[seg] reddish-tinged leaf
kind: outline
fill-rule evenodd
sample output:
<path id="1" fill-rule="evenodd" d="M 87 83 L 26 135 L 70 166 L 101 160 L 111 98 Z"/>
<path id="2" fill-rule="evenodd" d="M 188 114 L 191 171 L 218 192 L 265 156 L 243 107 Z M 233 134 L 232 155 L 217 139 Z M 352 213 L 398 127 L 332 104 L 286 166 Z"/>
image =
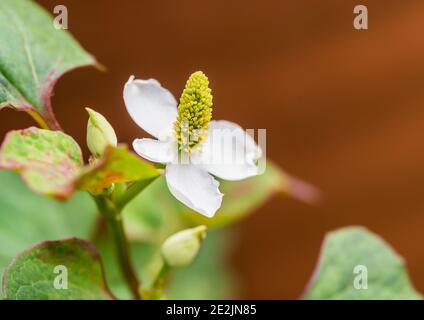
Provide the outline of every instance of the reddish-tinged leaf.
<path id="1" fill-rule="evenodd" d="M 83 164 L 82 156 L 80 148 L 73 138 L 59 131 L 51 131 L 33 127 L 23 130 L 17 130 L 9 132 L 4 141 L 0 150 L 0 168 L 19 171 L 30 188 L 39 193 L 53 196 L 57 198 L 67 198 L 73 193 L 74 189 L 73 182 L 80 170 Z"/>
<path id="2" fill-rule="evenodd" d="M 104 189 L 113 183 L 118 183 L 131 182 L 141 180 L 150 180 L 160 175 L 160 172 L 152 165 L 131 152 L 124 146 L 113 147 L 109 146 L 105 151 L 103 157 L 91 166 L 87 167 L 82 175 L 78 178 L 77 185 L 80 189 L 86 190 L 95 195 L 104 191 Z"/>
<path id="3" fill-rule="evenodd" d="M 66 72 L 81 66 L 95 64 L 95 59 L 83 49 L 66 30 L 56 29 L 53 24 L 53 17 L 32 1 L 28 0 L 0 0 L 0 42 L 1 46 L 0 53 L 0 110 L 4 107 L 11 107 L 19 111 L 25 111 L 32 115 L 41 125 L 54 129 L 60 129 L 52 110 L 51 103 L 51 97 L 55 83 Z"/>

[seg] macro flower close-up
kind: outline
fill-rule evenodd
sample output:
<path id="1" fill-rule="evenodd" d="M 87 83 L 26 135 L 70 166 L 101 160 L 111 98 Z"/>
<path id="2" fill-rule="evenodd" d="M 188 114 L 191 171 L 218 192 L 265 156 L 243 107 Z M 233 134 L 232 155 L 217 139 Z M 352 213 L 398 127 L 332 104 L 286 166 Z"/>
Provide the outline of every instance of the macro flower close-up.
<path id="1" fill-rule="evenodd" d="M 308 0 L 232 1 L 60 0 L 0 0 L 0 303 L 3 311 L 10 307 L 13 314 L 40 308 L 45 316 L 53 305 L 70 314 L 88 315 L 81 308 L 58 304 L 57 300 L 107 300 L 103 303 L 83 302 L 99 318 L 101 313 L 130 312 L 147 319 L 242 318 L 250 319 L 283 317 L 291 312 L 301 317 L 333 314 L 342 318 L 348 307 L 362 314 L 375 307 L 379 316 L 398 308 L 404 317 L 424 300 L 424 255 L 422 251 L 424 220 L 424 148 L 422 80 L 424 43 L 420 34 L 424 26 L 424 2 L 419 0 L 314 1 Z M 50 300 L 22 308 L 12 300 Z M 419 300 L 400 304 L 377 300 Z"/>
<path id="2" fill-rule="evenodd" d="M 181 97 L 179 106 L 171 93 L 160 85 L 157 80 L 136 80 L 132 76 L 124 87 L 124 98 L 127 109 L 131 117 L 139 126 L 159 140 L 147 138 L 133 140 L 133 148 L 141 156 L 151 161 L 166 164 L 165 175 L 170 192 L 180 201 L 194 210 L 208 217 L 212 217 L 221 205 L 223 195 L 219 190 L 219 183 L 213 176 L 228 180 L 241 180 L 258 174 L 258 167 L 257 162 L 261 154 L 261 149 L 247 133 L 235 123 L 223 120 L 219 121 L 212 120 L 212 96 L 208 79 L 203 72 L 195 72 L 190 76 Z"/>

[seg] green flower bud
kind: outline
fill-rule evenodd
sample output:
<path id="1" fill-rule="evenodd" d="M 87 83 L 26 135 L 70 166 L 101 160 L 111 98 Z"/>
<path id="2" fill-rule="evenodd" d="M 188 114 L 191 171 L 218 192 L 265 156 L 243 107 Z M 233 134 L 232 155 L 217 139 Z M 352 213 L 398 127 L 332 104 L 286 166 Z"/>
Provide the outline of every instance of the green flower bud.
<path id="1" fill-rule="evenodd" d="M 87 107 L 86 109 L 89 115 L 89 118 L 87 126 L 87 144 L 90 151 L 95 158 L 100 158 L 104 151 L 107 146 L 117 146 L 117 138 L 115 132 L 113 128 L 109 123 L 104 116 L 97 112 Z"/>
<path id="2" fill-rule="evenodd" d="M 161 250 L 162 255 L 165 261 L 169 266 L 174 267 L 180 267 L 188 265 L 192 262 L 197 255 L 200 249 L 202 242 L 206 236 L 206 226 L 202 225 L 194 228 L 188 229 L 178 232 L 170 236 L 163 244 Z"/>

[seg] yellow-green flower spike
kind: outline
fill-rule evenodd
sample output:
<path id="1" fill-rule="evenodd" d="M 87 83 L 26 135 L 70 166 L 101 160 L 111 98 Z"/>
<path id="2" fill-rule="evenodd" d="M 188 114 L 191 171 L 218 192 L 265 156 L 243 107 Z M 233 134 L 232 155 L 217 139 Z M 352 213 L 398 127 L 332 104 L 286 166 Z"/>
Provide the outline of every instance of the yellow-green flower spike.
<path id="1" fill-rule="evenodd" d="M 174 125 L 174 128 L 180 150 L 188 152 L 199 143 L 205 139 L 209 128 L 209 123 L 212 117 L 212 97 L 211 90 L 209 87 L 209 80 L 203 72 L 197 71 L 190 76 L 186 84 L 180 99 L 177 120 Z"/>

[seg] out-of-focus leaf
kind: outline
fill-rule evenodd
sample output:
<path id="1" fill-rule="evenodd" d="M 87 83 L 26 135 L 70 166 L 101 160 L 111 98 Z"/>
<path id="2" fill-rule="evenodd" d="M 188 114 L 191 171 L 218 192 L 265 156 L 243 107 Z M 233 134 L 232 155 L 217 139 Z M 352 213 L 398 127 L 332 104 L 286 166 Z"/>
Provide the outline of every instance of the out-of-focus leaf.
<path id="1" fill-rule="evenodd" d="M 26 250 L 17 256 L 8 267 L 3 278 L 3 287 L 5 298 L 12 300 L 72 300 L 76 299 L 91 300 L 98 300 L 115 299 L 106 285 L 101 258 L 94 245 L 87 241 L 75 238 L 65 240 L 51 241 L 44 241 Z"/>
<path id="2" fill-rule="evenodd" d="M 100 252 L 105 265 L 106 277 L 108 283 L 114 295 L 120 299 L 132 299 L 132 295 L 121 273 L 115 246 L 113 243 L 111 238 L 106 238 L 104 234 L 95 241 L 96 246 Z M 134 267 L 138 273 L 138 277 L 143 286 L 149 286 L 152 282 L 162 264 L 162 262 L 159 251 L 159 246 L 155 244 L 133 242 L 129 244 Z"/>
<path id="3" fill-rule="evenodd" d="M 124 212 L 127 230 L 132 237 L 144 240 L 158 237 L 162 239 L 164 234 L 169 235 L 169 229 L 178 230 L 184 227 L 194 226 L 202 224 L 208 225 L 208 228 L 221 227 L 234 223 L 246 217 L 257 209 L 273 196 L 277 194 L 292 194 L 292 178 L 288 176 L 274 164 L 268 163 L 264 174 L 241 181 L 221 181 L 220 189 L 224 194 L 223 202 L 221 207 L 213 218 L 206 218 L 185 206 L 173 197 L 167 188 L 165 177 L 160 177 L 147 188 L 128 205 Z"/>
<path id="4" fill-rule="evenodd" d="M 95 195 L 103 192 L 105 188 L 113 183 L 120 183 L 136 181 L 138 180 L 149 181 L 160 175 L 159 171 L 152 165 L 129 151 L 125 146 L 115 147 L 109 146 L 100 160 L 92 166 L 87 167 L 82 175 L 78 179 L 77 184 L 81 189 L 86 190 Z"/>
<path id="5" fill-rule="evenodd" d="M 383 239 L 361 227 L 348 227 L 330 233 L 326 236 L 317 268 L 304 296 L 307 299 L 356 299 L 360 300 L 369 299 L 421 299 L 421 295 L 413 288 L 406 269 L 404 261 Z M 356 278 L 358 282 L 355 289 L 354 282 Z M 363 281 L 368 281 L 364 285 Z"/>
<path id="6" fill-rule="evenodd" d="M 140 241 L 149 242 L 157 241 L 162 242 L 170 235 L 176 231 L 184 229 L 188 225 L 182 220 L 181 211 L 184 207 L 179 205 L 178 201 L 170 194 L 166 184 L 165 177 L 159 177 L 148 186 L 148 187 L 124 208 L 123 215 L 125 224 L 125 228 L 130 238 Z"/>
<path id="7" fill-rule="evenodd" d="M 264 173 L 260 175 L 239 181 L 220 181 L 220 189 L 224 196 L 222 205 L 213 218 L 207 218 L 179 204 L 182 213 L 190 225 L 195 225 L 204 224 L 210 227 L 220 227 L 237 222 L 256 210 L 273 196 L 280 192 L 282 194 L 287 192 L 288 185 L 289 181 L 287 175 L 275 165 L 269 162 Z"/>
<path id="8" fill-rule="evenodd" d="M 0 275 L 2 275 L 5 268 L 18 253 L 37 242 L 47 239 L 57 239 L 71 237 L 75 236 L 81 238 L 88 239 L 94 228 L 96 213 L 96 207 L 94 202 L 88 194 L 83 192 L 78 192 L 69 200 L 65 202 L 60 202 L 34 193 L 23 183 L 18 174 L 12 171 L 0 171 Z"/>
<path id="9" fill-rule="evenodd" d="M 169 279 L 169 287 L 165 288 L 165 292 L 168 298 L 175 299 L 219 299 L 232 298 L 235 292 L 235 281 L 234 276 L 229 267 L 227 257 L 231 240 L 230 230 L 215 230 L 209 232 L 202 245 L 199 254 L 191 265 L 187 267 L 177 269 L 175 273 L 171 273 Z M 131 249 L 134 265 L 137 269 L 138 275 L 144 288 L 150 287 L 161 268 L 163 262 L 160 252 L 160 244 L 150 243 L 131 242 Z M 108 282 L 113 293 L 120 299 L 131 299 L 131 295 L 120 272 L 113 243 L 103 236 L 96 241 L 96 245 L 101 253 L 105 265 L 107 282 Z"/>
<path id="10" fill-rule="evenodd" d="M 2 145 L 0 152 L 0 167 L 4 169 L 10 169 L 19 171 L 30 188 L 36 192 L 60 198 L 68 198 L 73 192 L 73 181 L 83 164 L 82 156 L 80 148 L 73 138 L 59 131 L 51 131 L 32 127 L 24 130 L 15 130 L 8 133 Z"/>
<path id="11" fill-rule="evenodd" d="M 65 72 L 80 66 L 95 64 L 95 60 L 83 49 L 66 30 L 56 29 L 53 24 L 53 18 L 38 5 L 29 0 L 0 0 L 0 41 L 1 45 L 0 56 L 0 109 L 7 106 L 22 111 L 26 111 L 38 118 L 52 129 L 60 129 L 52 110 L 51 103 L 51 97 L 55 83 Z"/>

